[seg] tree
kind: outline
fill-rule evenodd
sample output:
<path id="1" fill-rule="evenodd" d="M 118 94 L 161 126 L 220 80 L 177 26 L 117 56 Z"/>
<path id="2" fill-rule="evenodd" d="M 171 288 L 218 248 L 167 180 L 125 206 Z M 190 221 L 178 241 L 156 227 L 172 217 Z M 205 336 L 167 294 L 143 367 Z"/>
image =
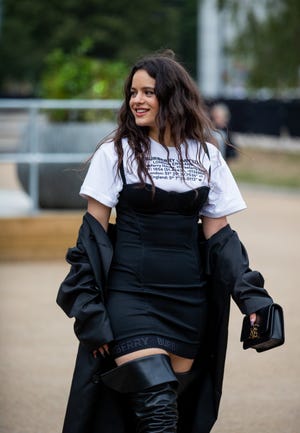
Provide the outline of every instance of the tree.
<path id="1" fill-rule="evenodd" d="M 197 76 L 197 16 L 198 0 L 185 0 L 181 11 L 180 30 L 179 45 L 178 52 L 180 59 L 191 74 L 195 79 Z"/>
<path id="2" fill-rule="evenodd" d="M 265 87 L 280 91 L 290 88 L 294 88 L 299 87 L 300 83 L 299 71 L 300 65 L 300 0 L 254 0 L 250 3 L 246 3 L 235 0 L 219 0 L 219 4 L 220 8 L 228 8 L 232 13 L 236 23 L 242 22 L 234 42 L 230 49 L 231 54 L 241 59 L 248 64 L 249 74 L 248 82 L 250 87 L 255 88 Z"/>
<path id="3" fill-rule="evenodd" d="M 3 0 L 3 22 L 0 43 L 0 87 L 8 80 L 30 81 L 37 88 L 41 74 L 45 67 L 45 59 L 49 53 L 59 48 L 66 54 L 74 52 L 85 38 L 89 38 L 92 42 L 88 56 L 103 60 L 116 59 L 127 63 L 131 62 L 143 54 L 167 47 L 172 49 L 176 52 L 180 52 L 180 44 L 181 26 L 186 23 L 180 20 L 184 4 L 184 0 L 154 0 L 142 2 L 138 0 L 131 0 L 127 2 L 123 0 L 49 0 L 45 3 L 40 0 Z"/>

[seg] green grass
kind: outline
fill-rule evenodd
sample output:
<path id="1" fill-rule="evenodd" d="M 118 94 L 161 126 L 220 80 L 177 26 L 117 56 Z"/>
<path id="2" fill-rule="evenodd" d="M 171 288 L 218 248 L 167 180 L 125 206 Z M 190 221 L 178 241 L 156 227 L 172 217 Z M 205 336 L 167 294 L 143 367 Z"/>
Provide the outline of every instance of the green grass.
<path id="1" fill-rule="evenodd" d="M 229 164 L 233 174 L 238 182 L 242 182 L 246 183 L 295 189 L 300 189 L 300 152 L 281 152 L 269 150 L 251 149 L 243 149 L 239 153 L 237 159 L 230 162 Z"/>

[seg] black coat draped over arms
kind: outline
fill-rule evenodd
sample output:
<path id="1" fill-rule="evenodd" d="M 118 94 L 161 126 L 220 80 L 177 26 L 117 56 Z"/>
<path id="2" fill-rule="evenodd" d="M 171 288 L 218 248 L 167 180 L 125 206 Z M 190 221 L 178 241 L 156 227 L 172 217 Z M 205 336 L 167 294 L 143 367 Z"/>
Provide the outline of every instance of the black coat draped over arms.
<path id="1" fill-rule="evenodd" d="M 100 374 L 115 366 L 109 358 L 94 358 L 91 351 L 114 339 L 105 305 L 107 291 L 106 282 L 113 253 L 114 225 L 110 226 L 107 234 L 99 222 L 90 214 L 86 213 L 83 218 L 76 246 L 68 250 L 66 258 L 71 267 L 69 272 L 59 289 L 57 303 L 69 317 L 75 317 L 74 330 L 80 342 L 64 424 L 63 433 L 133 433 L 132 420 L 126 406 L 126 397 L 108 389 L 101 381 Z M 209 281 L 210 313 L 207 334 L 206 353 L 195 359 L 194 367 L 200 373 L 184 398 L 179 398 L 179 422 L 178 433 L 209 433 L 217 418 L 221 395 L 228 334 L 228 326 L 231 296 L 243 314 L 249 314 L 272 303 L 272 299 L 264 288 L 264 280 L 260 272 L 250 270 L 247 253 L 238 236 L 228 225 L 205 242 L 199 223 L 199 247 L 204 260 Z"/>

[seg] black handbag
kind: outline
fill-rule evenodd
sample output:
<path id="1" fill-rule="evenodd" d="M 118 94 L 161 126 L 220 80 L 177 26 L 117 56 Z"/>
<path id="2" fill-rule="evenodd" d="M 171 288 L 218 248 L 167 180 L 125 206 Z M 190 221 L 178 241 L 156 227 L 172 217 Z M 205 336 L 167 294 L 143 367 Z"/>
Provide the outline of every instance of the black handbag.
<path id="1" fill-rule="evenodd" d="M 251 325 L 249 316 L 244 317 L 242 327 L 241 338 L 241 342 L 243 342 L 243 349 L 253 348 L 258 352 L 262 352 L 284 344 L 285 339 L 284 330 L 284 321 L 283 310 L 280 305 L 274 303 L 257 311 L 257 319 L 254 325 Z"/>

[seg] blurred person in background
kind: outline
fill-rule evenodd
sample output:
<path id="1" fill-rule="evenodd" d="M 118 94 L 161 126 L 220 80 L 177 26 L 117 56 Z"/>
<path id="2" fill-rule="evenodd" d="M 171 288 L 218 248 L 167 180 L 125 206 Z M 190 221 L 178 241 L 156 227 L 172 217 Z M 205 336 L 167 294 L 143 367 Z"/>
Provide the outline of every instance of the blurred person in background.
<path id="1" fill-rule="evenodd" d="M 228 128 L 231 116 L 230 111 L 227 105 L 223 103 L 214 103 L 210 109 L 210 115 L 214 128 L 213 135 L 217 142 L 220 151 L 224 159 L 228 161 L 237 157 L 237 150 L 232 139 L 230 132 Z"/>
<path id="2" fill-rule="evenodd" d="M 243 314 L 248 315 L 253 324 L 256 320 L 256 311 L 272 302 L 259 273 L 250 269 L 246 253 L 236 233 L 229 226 L 227 218 L 230 214 L 243 210 L 246 206 L 231 172 L 217 147 L 210 143 L 212 126 L 195 84 L 187 72 L 174 58 L 172 52 L 145 57 L 134 65 L 125 83 L 125 99 L 119 113 L 118 126 L 110 138 L 101 143 L 94 154 L 80 192 L 88 202 L 76 247 L 68 249 L 67 260 L 71 267 L 58 292 L 57 302 L 69 317 L 75 317 L 74 330 L 80 342 L 64 426 L 64 433 L 209 433 L 216 419 L 221 395 L 226 349 L 230 300 L 231 295 Z M 116 207 L 116 224 L 109 224 L 111 210 Z"/>

